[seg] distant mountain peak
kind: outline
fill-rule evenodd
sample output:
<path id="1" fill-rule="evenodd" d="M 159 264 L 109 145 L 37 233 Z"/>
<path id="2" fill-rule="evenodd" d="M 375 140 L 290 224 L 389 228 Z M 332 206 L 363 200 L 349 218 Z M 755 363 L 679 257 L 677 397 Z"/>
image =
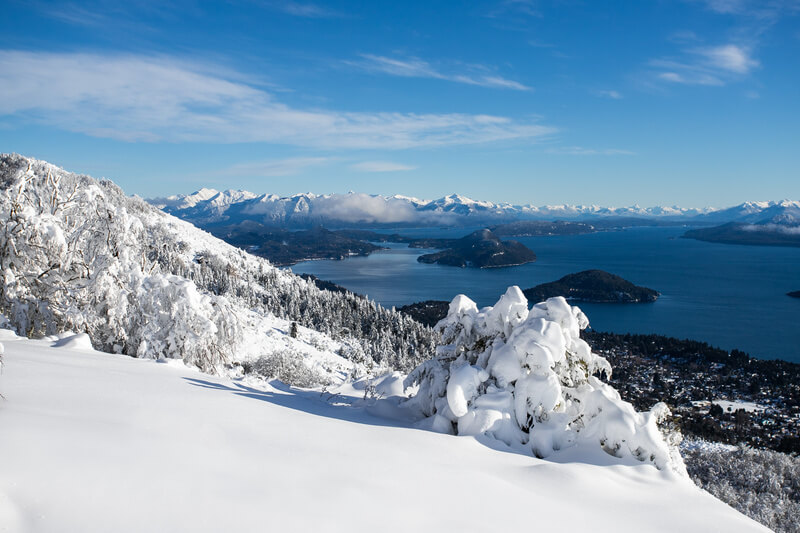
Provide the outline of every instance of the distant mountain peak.
<path id="1" fill-rule="evenodd" d="M 477 200 L 455 193 L 432 200 L 397 194 L 389 196 L 354 192 L 319 195 L 310 192 L 284 196 L 269 194 L 259 195 L 246 191 L 228 189 L 224 192 L 204 188 L 189 195 L 181 195 L 149 200 L 151 204 L 188 221 L 201 225 L 225 223 L 237 223 L 243 220 L 253 220 L 267 225 L 293 227 L 312 227 L 319 224 L 328 225 L 364 224 L 371 225 L 399 225 L 418 224 L 424 226 L 486 225 L 524 220 L 588 220 L 615 217 L 630 217 L 703 224 L 731 222 L 755 223 L 776 217 L 782 220 L 789 218 L 800 218 L 800 202 L 786 199 L 779 201 L 750 201 L 728 208 L 685 208 L 677 205 L 645 207 L 635 204 L 625 207 L 602 206 L 595 204 L 553 204 L 540 206 L 511 204 Z M 788 213 L 787 217 L 779 218 L 784 213 Z"/>

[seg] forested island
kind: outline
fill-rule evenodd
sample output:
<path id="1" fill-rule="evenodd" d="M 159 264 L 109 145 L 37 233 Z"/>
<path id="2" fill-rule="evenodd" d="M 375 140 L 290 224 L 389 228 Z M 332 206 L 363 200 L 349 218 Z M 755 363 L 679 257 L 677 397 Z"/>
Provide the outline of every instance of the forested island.
<path id="1" fill-rule="evenodd" d="M 474 232 L 460 239 L 446 241 L 438 240 L 439 245 L 444 244 L 448 247 L 440 252 L 422 255 L 416 259 L 420 262 L 462 267 L 494 268 L 521 265 L 537 260 L 534 252 L 519 242 L 510 240 L 505 242 L 488 229 L 482 229 Z M 410 244 L 422 247 L 420 243 L 432 244 L 431 240 L 413 242 Z"/>
<path id="2" fill-rule="evenodd" d="M 594 269 L 567 275 L 556 281 L 538 285 L 523 291 L 528 301 L 539 302 L 555 296 L 562 296 L 572 301 L 581 302 L 608 303 L 646 303 L 656 301 L 660 293 L 652 289 L 635 285 L 619 276 L 600 270 Z"/>
<path id="3" fill-rule="evenodd" d="M 574 301 L 578 301 L 602 303 L 631 303 L 654 302 L 660 294 L 652 289 L 637 286 L 618 276 L 599 270 L 588 270 L 568 275 L 557 281 L 536 286 L 523 291 L 529 302 L 534 303 L 542 301 L 554 296 L 563 296 Z M 449 301 L 433 300 L 427 300 L 410 304 L 401 307 L 397 310 L 424 324 L 432 327 L 448 314 Z"/>

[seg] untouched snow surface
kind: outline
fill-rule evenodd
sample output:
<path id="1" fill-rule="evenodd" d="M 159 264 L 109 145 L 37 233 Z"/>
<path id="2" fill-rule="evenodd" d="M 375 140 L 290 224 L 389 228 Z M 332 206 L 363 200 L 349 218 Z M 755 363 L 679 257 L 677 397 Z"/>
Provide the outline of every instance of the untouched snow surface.
<path id="1" fill-rule="evenodd" d="M 762 527 L 695 487 L 689 480 L 633 460 L 625 462 L 596 449 L 577 446 L 542 460 L 508 451 L 496 441 L 472 437 L 455 437 L 415 429 L 393 400 L 403 376 L 395 375 L 377 383 L 378 402 L 361 400 L 363 383 L 332 392 L 294 390 L 276 382 L 258 385 L 208 376 L 185 368 L 180 361 L 162 363 L 91 351 L 80 337 L 32 341 L 0 329 L 0 340 L 5 348 L 0 405 L 0 531 L 76 532 L 107 531 L 544 531 L 767 531 Z"/>

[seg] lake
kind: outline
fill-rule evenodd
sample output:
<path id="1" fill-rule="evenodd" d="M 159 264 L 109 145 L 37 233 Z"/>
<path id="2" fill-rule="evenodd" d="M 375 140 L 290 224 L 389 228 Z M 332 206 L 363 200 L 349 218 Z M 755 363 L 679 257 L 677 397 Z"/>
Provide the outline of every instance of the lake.
<path id="1" fill-rule="evenodd" d="M 593 328 L 600 331 L 652 333 L 704 341 L 728 350 L 737 348 L 760 358 L 778 358 L 800 363 L 800 300 L 786 296 L 787 291 L 800 290 L 800 248 L 716 244 L 680 238 L 686 227 L 647 227 L 580 235 L 515 238 L 537 252 L 537 262 L 526 265 L 496 269 L 470 269 L 417 263 L 416 258 L 430 250 L 410 249 L 404 244 L 388 244 L 389 248 L 366 257 L 304 262 L 291 267 L 295 273 L 308 273 L 339 284 L 389 307 L 430 299 L 450 300 L 459 293 L 466 294 L 480 306 L 493 305 L 511 284 L 525 289 L 582 270 L 598 268 L 619 275 L 632 282 L 662 292 L 657 302 L 648 304 L 578 304 L 587 315 Z M 387 231 L 417 237 L 461 237 L 472 230 L 462 229 L 396 229 Z"/>

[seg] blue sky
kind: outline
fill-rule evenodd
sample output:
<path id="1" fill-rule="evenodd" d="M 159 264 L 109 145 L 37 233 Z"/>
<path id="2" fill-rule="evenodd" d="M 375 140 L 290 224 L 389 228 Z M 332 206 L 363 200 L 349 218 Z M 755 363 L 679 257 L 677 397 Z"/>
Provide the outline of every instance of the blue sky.
<path id="1" fill-rule="evenodd" d="M 524 0 L 471 2 L 282 2 L 235 0 L 228 2 L 53 2 L 5 0 L 0 25 L 0 150 L 43 158 L 71 170 L 112 178 L 129 193 L 150 196 L 190 192 L 204 186 L 286 194 L 309 191 L 319 193 L 354 191 L 433 198 L 456 192 L 480 199 L 517 203 L 558 204 L 725 206 L 748 200 L 800 198 L 800 0 L 675 0 L 618 2 Z"/>

